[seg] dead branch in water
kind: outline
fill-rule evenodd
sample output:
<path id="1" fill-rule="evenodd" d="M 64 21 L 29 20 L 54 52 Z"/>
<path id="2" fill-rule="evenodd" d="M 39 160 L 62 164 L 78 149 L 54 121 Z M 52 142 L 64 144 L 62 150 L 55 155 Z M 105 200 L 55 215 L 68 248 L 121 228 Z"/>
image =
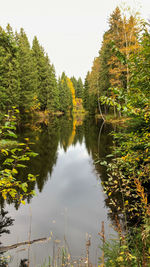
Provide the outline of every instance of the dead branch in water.
<path id="1" fill-rule="evenodd" d="M 14 249 L 20 246 L 26 245 L 30 245 L 37 242 L 42 242 L 50 240 L 50 238 L 39 238 L 41 239 L 37 239 L 30 241 L 21 242 L 8 246 L 4 246 L 0 247 L 0 252 L 5 252 L 9 250 Z"/>

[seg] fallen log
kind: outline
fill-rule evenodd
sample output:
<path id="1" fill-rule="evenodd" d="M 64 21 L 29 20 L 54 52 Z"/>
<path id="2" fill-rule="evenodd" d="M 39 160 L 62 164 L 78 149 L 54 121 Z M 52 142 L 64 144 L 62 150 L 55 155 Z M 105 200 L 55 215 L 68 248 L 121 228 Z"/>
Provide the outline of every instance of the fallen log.
<path id="1" fill-rule="evenodd" d="M 36 239 L 31 241 L 27 241 L 21 242 L 8 246 L 1 246 L 0 248 L 0 252 L 5 252 L 12 249 L 18 248 L 20 246 L 26 245 L 30 245 L 37 242 L 42 242 L 50 240 L 50 238 L 39 238 L 41 239 Z"/>

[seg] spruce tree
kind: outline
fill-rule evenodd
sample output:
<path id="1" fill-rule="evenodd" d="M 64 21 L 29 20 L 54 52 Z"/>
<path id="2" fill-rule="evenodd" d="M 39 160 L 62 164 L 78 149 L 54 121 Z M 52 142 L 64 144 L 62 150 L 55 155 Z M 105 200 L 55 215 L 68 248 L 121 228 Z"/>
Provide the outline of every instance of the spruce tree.
<path id="1" fill-rule="evenodd" d="M 89 75 L 89 71 L 86 76 L 84 85 L 83 98 L 83 106 L 85 110 L 89 111 L 89 83 L 88 79 Z"/>
<path id="2" fill-rule="evenodd" d="M 56 78 L 55 69 L 53 64 L 51 65 L 47 56 L 48 66 L 48 70 L 49 70 L 48 72 L 49 82 L 47 90 L 48 90 L 47 101 L 47 106 L 48 110 L 52 111 L 53 112 L 59 111 L 60 107 L 59 98 L 59 90 Z"/>
<path id="3" fill-rule="evenodd" d="M 36 36 L 35 36 L 33 40 L 32 51 L 33 61 L 35 65 L 36 71 L 36 82 L 37 86 L 36 88 L 36 92 L 40 106 L 41 110 L 45 110 L 47 107 L 47 92 L 48 66 L 47 58 L 45 58 L 45 53 L 43 47 L 40 45 L 38 40 Z"/>
<path id="4" fill-rule="evenodd" d="M 77 81 L 76 95 L 77 98 L 83 98 L 83 83 L 81 78 L 80 77 Z"/>
<path id="5" fill-rule="evenodd" d="M 32 48 L 33 61 L 34 61 L 36 66 L 37 80 L 37 94 L 41 109 L 42 110 L 48 109 L 53 112 L 59 110 L 59 92 L 58 88 L 57 83 L 54 66 L 50 64 L 50 61 L 42 46 L 40 45 L 38 40 L 36 36 L 35 38 L 34 36 Z"/>
<path id="6" fill-rule="evenodd" d="M 10 26 L 8 24 L 7 31 L 8 32 L 4 31 L 0 26 L 0 101 L 0 109 L 5 111 L 10 109 L 13 106 L 17 106 L 18 104 L 19 95 L 20 91 L 18 72 L 19 68 L 17 59 L 18 51 L 16 44 L 14 40 L 14 35 Z"/>
<path id="7" fill-rule="evenodd" d="M 99 52 L 99 56 L 94 60 L 93 64 L 92 69 L 89 76 L 89 96 L 92 97 L 90 102 L 90 106 L 94 107 L 94 103 L 97 103 L 94 99 L 94 95 L 97 92 L 98 103 L 100 97 L 104 95 L 105 101 L 108 96 L 112 103 L 117 101 L 119 105 L 126 103 L 127 95 L 129 92 L 129 84 L 130 78 L 129 65 L 129 61 L 130 57 L 134 55 L 137 49 L 139 51 L 139 44 L 138 37 L 140 29 L 136 15 L 132 16 L 132 15 L 128 18 L 123 14 L 122 16 L 120 9 L 117 7 L 111 15 L 109 19 L 109 27 L 108 31 L 104 33 L 103 40 L 101 48 Z M 106 106 L 106 100 L 104 105 L 105 113 L 109 104 L 108 102 Z M 116 114 L 116 108 L 114 104 L 114 114 Z"/>
<path id="8" fill-rule="evenodd" d="M 32 55 L 29 42 L 27 37 L 23 29 L 21 29 L 19 34 L 16 35 L 16 37 L 18 44 L 19 49 L 18 52 L 19 71 L 20 87 L 20 97 L 19 101 L 20 111 L 23 112 L 26 110 L 29 111 L 32 106 L 35 95 L 37 83 L 37 79 L 35 65 L 32 59 Z"/>
<path id="9" fill-rule="evenodd" d="M 77 80 L 74 76 L 69 79 L 72 81 L 74 89 L 75 89 L 75 97 L 77 97 Z"/>
<path id="10" fill-rule="evenodd" d="M 64 72 L 63 72 L 61 76 L 61 78 L 59 78 L 58 87 L 59 85 L 59 92 L 60 106 L 60 110 L 65 113 L 71 110 L 73 106 L 72 99 L 72 94 L 70 88 L 68 86 L 67 81 L 67 77 Z"/>

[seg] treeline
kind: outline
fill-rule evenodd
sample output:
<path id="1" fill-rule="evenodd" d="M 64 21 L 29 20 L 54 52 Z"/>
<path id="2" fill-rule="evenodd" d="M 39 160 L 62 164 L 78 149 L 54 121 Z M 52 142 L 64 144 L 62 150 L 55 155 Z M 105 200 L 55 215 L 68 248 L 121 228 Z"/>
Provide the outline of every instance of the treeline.
<path id="1" fill-rule="evenodd" d="M 121 115 L 122 109 L 130 103 L 132 98 L 133 102 L 138 102 L 138 99 L 133 100 L 136 92 L 137 98 L 141 98 L 143 94 L 148 95 L 149 91 L 148 76 L 148 72 L 146 71 L 150 66 L 148 59 L 149 54 L 148 49 L 150 42 L 150 35 L 148 29 L 149 26 L 140 19 L 138 14 L 131 15 L 124 9 L 122 13 L 118 6 L 110 16 L 109 21 L 109 29 L 104 33 L 101 47 L 99 51 L 99 56 L 94 59 L 93 65 L 91 71 L 87 73 L 84 86 L 85 90 L 84 107 L 91 113 L 99 113 L 101 108 L 104 115 L 111 111 L 115 115 Z"/>
<path id="2" fill-rule="evenodd" d="M 117 127 L 117 132 L 113 131 L 114 141 L 113 153 L 109 155 L 107 159 L 100 164 L 106 166 L 108 179 L 102 183 L 107 197 L 107 205 L 109 205 L 111 217 L 114 221 L 115 228 L 118 232 L 119 236 L 118 242 L 105 242 L 104 246 L 105 266 L 150 266 L 149 248 L 150 244 L 150 193 L 149 189 L 150 183 L 150 77 L 149 73 L 150 69 L 150 37 L 149 24 L 140 19 L 137 13 L 132 15 L 125 10 L 122 11 L 117 7 L 109 18 L 109 29 L 104 33 L 102 45 L 99 52 L 99 56 L 94 59 L 93 65 L 91 70 L 87 75 L 85 81 L 85 94 L 88 96 L 83 100 L 84 106 L 91 114 L 100 113 L 104 121 L 107 120 L 107 114 L 112 114 L 116 117 L 124 117 L 125 127 Z"/>
<path id="3" fill-rule="evenodd" d="M 82 98 L 83 92 L 83 84 L 81 78 L 77 79 L 74 77 L 70 79 L 63 73 L 57 82 L 55 69 L 43 47 L 40 44 L 36 36 L 34 38 L 31 47 L 27 36 L 24 29 L 20 29 L 20 32 L 14 32 L 10 25 L 8 24 L 5 30 L 0 27 L 0 111 L 7 112 L 13 106 L 18 107 L 21 113 L 27 112 L 31 114 L 32 112 L 40 110 L 43 111 L 47 110 L 53 113 L 60 111 L 65 112 L 71 111 L 76 104 L 75 99 L 79 97 Z"/>

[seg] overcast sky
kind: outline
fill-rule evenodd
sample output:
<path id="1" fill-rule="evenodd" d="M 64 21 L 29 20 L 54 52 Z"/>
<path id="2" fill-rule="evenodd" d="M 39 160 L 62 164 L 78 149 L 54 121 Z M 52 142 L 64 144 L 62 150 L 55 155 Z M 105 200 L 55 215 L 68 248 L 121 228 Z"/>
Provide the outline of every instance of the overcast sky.
<path id="1" fill-rule="evenodd" d="M 87 72 L 91 68 L 94 57 L 98 55 L 104 31 L 107 30 L 108 25 L 107 23 L 109 16 L 113 11 L 117 5 L 123 1 L 117 0 L 0 0 L 0 24 L 2 27 L 6 27 L 7 23 L 10 23 L 14 30 L 18 30 L 23 27 L 31 43 L 34 36 L 36 35 L 40 43 L 48 54 L 51 61 L 55 67 L 57 75 L 60 75 L 64 70 L 69 77 L 74 75 L 77 79 L 80 75 L 84 79 Z M 150 0 L 143 0 L 136 2 L 132 0 L 125 1 L 132 7 L 139 8 L 141 2 L 141 13 L 144 18 L 150 18 Z"/>

